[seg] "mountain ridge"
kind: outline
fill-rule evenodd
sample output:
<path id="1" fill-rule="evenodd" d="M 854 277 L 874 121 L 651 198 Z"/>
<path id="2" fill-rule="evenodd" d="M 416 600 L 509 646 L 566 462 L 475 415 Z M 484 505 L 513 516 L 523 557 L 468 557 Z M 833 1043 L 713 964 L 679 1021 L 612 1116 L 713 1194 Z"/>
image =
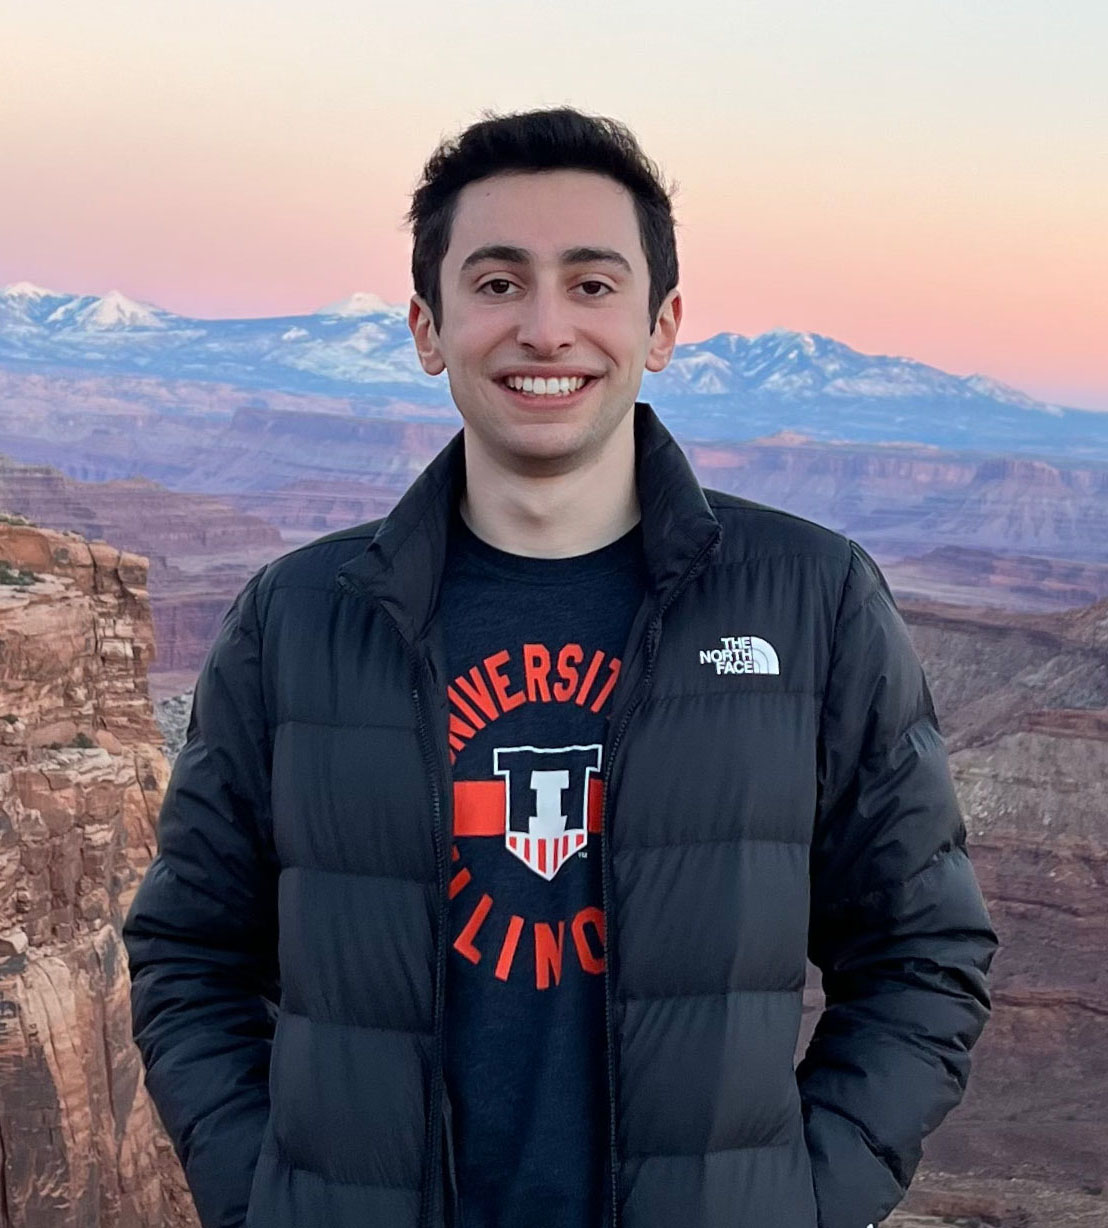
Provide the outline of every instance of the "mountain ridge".
<path id="1" fill-rule="evenodd" d="M 822 334 L 777 328 L 750 338 L 730 331 L 678 346 L 664 371 L 643 374 L 640 397 L 665 404 L 668 422 L 686 437 L 738 440 L 788 429 L 823 441 L 916 442 L 960 449 L 1000 450 L 1079 459 L 1108 459 L 1108 413 L 1040 401 L 986 374 L 955 375 L 909 357 L 865 354 Z M 252 318 L 204 319 L 180 315 L 113 290 L 102 296 L 64 294 L 23 281 L 0 288 L 0 368 L 23 373 L 93 372 L 121 380 L 137 376 L 227 384 L 251 390 L 350 398 L 355 416 L 395 416 L 398 406 L 408 417 L 436 418 L 452 406 L 446 381 L 428 376 L 420 367 L 408 329 L 406 308 L 363 290 L 304 314 Z"/>

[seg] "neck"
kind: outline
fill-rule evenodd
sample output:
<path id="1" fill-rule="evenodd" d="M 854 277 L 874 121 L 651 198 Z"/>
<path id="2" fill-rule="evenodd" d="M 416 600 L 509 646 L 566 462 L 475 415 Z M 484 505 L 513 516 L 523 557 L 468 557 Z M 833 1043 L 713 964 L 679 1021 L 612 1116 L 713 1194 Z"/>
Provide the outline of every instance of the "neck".
<path id="1" fill-rule="evenodd" d="M 586 553 L 606 546 L 630 530 L 641 518 L 635 481 L 634 429 L 618 430 L 600 453 L 567 472 L 538 475 L 521 473 L 496 464 L 467 431 L 465 435 L 466 484 L 459 510 L 466 525 L 481 539 L 502 550 L 526 556 L 560 558 Z"/>

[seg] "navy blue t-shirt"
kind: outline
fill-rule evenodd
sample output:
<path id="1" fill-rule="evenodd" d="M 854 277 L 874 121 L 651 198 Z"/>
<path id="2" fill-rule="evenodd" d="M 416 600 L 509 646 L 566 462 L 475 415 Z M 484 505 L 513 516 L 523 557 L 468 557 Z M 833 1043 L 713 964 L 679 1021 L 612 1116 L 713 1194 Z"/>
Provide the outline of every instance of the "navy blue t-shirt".
<path id="1" fill-rule="evenodd" d="M 640 525 L 604 548 L 565 559 L 524 557 L 499 550 L 479 538 L 455 515 L 438 610 L 447 658 L 455 833 L 450 854 L 450 945 L 447 970 L 445 1066 L 455 1129 L 458 1187 L 464 1228 L 600 1228 L 606 1207 L 608 1116 L 603 979 L 605 942 L 600 853 L 602 750 L 611 696 L 630 626 L 646 587 Z"/>

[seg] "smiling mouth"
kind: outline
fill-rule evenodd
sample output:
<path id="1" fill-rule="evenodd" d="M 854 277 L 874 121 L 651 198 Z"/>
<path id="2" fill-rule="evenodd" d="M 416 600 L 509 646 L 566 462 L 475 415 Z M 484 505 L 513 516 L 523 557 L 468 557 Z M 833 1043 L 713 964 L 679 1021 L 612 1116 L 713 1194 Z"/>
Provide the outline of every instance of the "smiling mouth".
<path id="1" fill-rule="evenodd" d="M 509 391 L 535 401 L 548 401 L 555 402 L 561 399 L 571 397 L 595 383 L 598 377 L 590 376 L 581 377 L 541 378 L 508 376 L 495 382 Z"/>

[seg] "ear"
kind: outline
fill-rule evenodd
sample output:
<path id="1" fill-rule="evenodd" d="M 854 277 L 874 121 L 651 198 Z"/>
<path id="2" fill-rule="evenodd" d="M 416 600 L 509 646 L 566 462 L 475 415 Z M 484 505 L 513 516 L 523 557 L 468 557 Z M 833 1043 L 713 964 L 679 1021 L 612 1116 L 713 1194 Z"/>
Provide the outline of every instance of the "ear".
<path id="1" fill-rule="evenodd" d="M 412 334 L 420 363 L 426 373 L 434 376 L 444 371 L 446 365 L 441 354 L 438 335 L 434 325 L 431 309 L 420 296 L 414 294 L 410 300 L 408 320 L 409 328 Z"/>
<path id="2" fill-rule="evenodd" d="M 668 365 L 674 349 L 683 311 L 682 300 L 678 289 L 674 288 L 660 306 L 645 364 L 645 369 L 654 372 L 660 371 Z"/>

